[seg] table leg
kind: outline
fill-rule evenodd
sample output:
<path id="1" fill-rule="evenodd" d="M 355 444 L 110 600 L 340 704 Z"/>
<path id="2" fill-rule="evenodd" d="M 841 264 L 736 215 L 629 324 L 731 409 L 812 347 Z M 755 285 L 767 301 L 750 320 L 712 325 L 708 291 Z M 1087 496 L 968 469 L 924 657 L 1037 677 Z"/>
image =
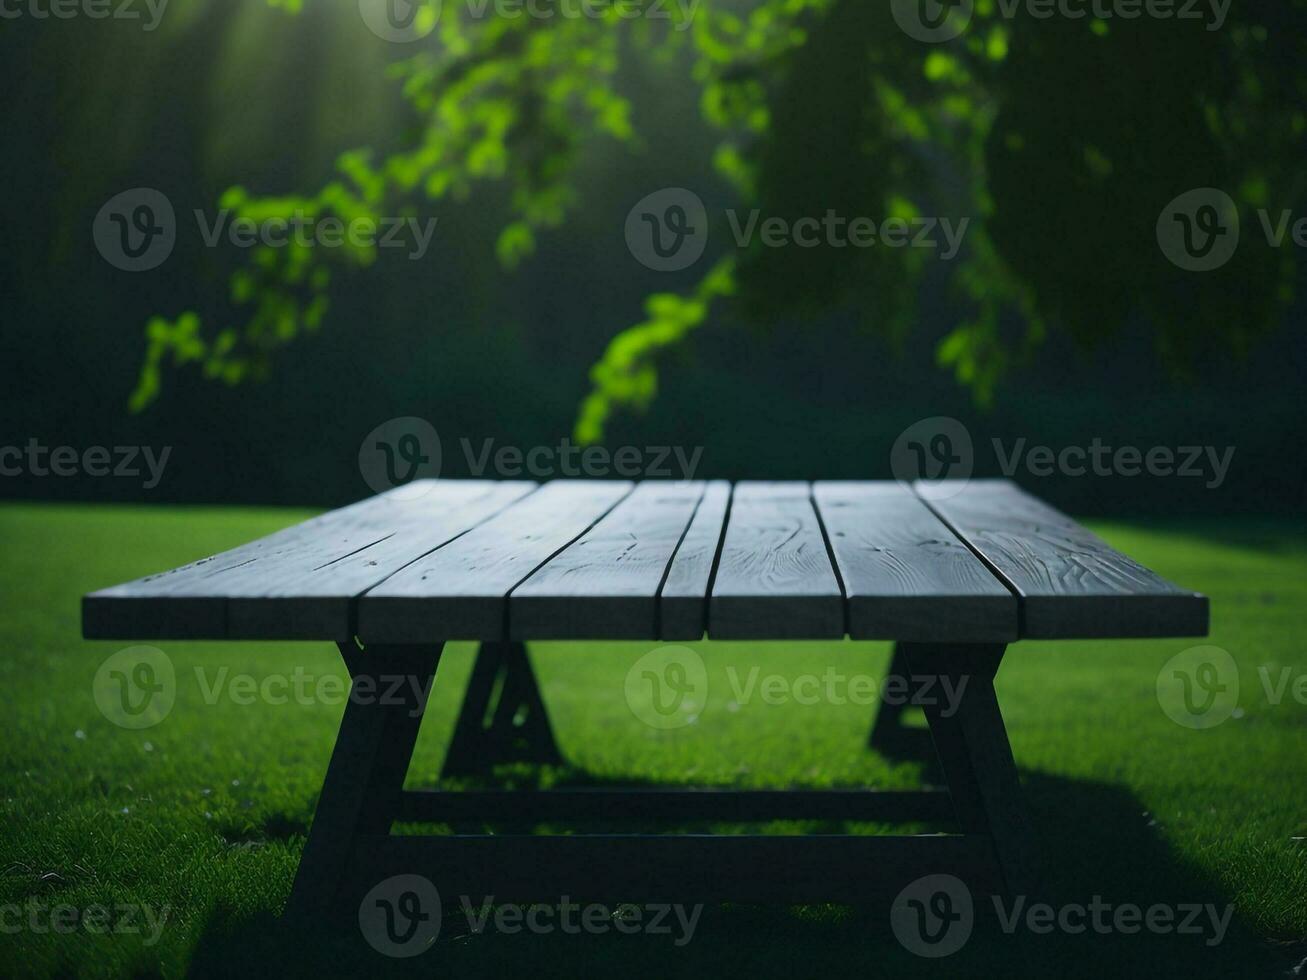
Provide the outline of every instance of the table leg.
<path id="1" fill-rule="evenodd" d="M 365 834 L 386 834 L 398 812 L 402 789 L 443 645 L 411 646 L 370 646 L 362 651 L 352 643 L 338 644 L 353 684 L 287 907 L 287 916 L 303 921 L 320 920 L 333 910 L 357 838 Z"/>
<path id="2" fill-rule="evenodd" d="M 1032 828 L 993 684 L 1006 647 L 997 645 L 905 644 L 901 646 L 914 673 L 935 676 L 937 695 L 923 706 L 962 832 L 989 836 L 1009 894 L 1030 894 L 1036 883 L 1038 866 Z M 947 691 L 962 692 L 954 704 L 944 695 Z"/>
<path id="3" fill-rule="evenodd" d="M 558 765 L 563 763 L 525 646 L 522 642 L 485 642 L 480 645 L 442 771 L 442 777 L 485 775 L 498 763 L 511 762 Z"/>
<path id="4" fill-rule="evenodd" d="M 617 892 L 700 896 L 703 901 L 868 901 L 879 888 L 893 894 L 913 875 L 949 872 L 979 889 L 1031 895 L 1037 870 L 1028 817 L 992 683 L 1005 647 L 992 645 L 901 644 L 900 651 L 913 675 L 935 677 L 935 696 L 923 703 L 962 835 L 867 838 L 830 835 L 785 838 L 684 835 L 459 835 L 436 837 L 390 837 L 389 830 L 396 818 L 447 823 L 455 813 L 493 817 L 494 813 L 549 819 L 608 813 L 603 794 L 538 793 L 525 803 L 514 795 L 403 791 L 403 783 L 442 646 L 341 648 L 356 688 L 368 677 L 391 698 L 350 698 L 288 907 L 289 917 L 318 922 L 348 906 L 345 896 L 356 883 L 400 873 L 426 873 L 454 894 L 482 894 L 487 889 L 510 900 L 545 901 L 558 894 Z M 657 796 L 653 808 L 686 816 L 692 809 L 743 805 L 744 801 L 700 798 L 692 791 L 681 797 Z M 511 721 L 529 696 L 519 681 L 503 678 L 496 718 Z M 508 656 L 522 666 L 525 650 L 501 651 L 474 683 L 482 691 L 489 671 L 491 692 Z M 650 803 L 618 790 L 613 804 L 639 816 L 649 816 Z M 825 810 L 848 805 L 843 799 L 792 800 L 794 807 Z M 889 793 L 882 802 L 908 816 L 909 802 Z M 489 701 L 483 701 L 477 724 L 482 728 Z"/>
<path id="5" fill-rule="evenodd" d="M 883 751 L 896 745 L 902 732 L 901 720 L 907 701 L 899 700 L 891 703 L 882 698 L 876 707 L 876 713 L 867 743 L 869 748 Z M 895 644 L 885 677 L 908 677 L 910 672 L 903 644 Z"/>

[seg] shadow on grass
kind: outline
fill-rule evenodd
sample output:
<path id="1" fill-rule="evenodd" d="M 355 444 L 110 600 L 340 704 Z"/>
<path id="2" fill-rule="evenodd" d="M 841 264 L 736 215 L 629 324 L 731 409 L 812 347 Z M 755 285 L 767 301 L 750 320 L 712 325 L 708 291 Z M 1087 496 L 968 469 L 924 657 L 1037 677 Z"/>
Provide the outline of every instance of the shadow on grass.
<path id="1" fill-rule="evenodd" d="M 1089 977 L 1268 977 L 1285 975 L 1292 962 L 1246 929 L 1215 882 L 1177 860 L 1152 827 L 1138 800 L 1118 786 L 1027 773 L 1022 775 L 1044 854 L 1045 878 L 1041 895 L 1025 899 L 1015 930 L 1001 924 L 1013 915 L 1016 900 L 1003 900 L 1001 917 L 993 900 L 977 896 L 974 930 L 962 948 L 945 959 L 927 959 L 911 953 L 894 937 L 887 904 L 866 907 L 810 906 L 787 908 L 728 905 L 705 907 L 690 937 L 672 917 L 670 934 L 622 934 L 610 927 L 604 934 L 472 932 L 458 901 L 445 896 L 439 937 L 424 952 L 409 959 L 386 958 L 366 945 L 354 916 L 306 929 L 276 919 L 244 917 L 224 908 L 214 911 L 195 949 L 190 972 L 199 977 L 380 975 L 447 976 L 812 976 Z M 1096 898 L 1112 907 L 1099 920 L 1110 925 L 1122 905 L 1171 908 L 1171 929 L 1097 932 L 1090 917 L 1083 932 L 1069 933 L 1054 924 L 1047 933 L 1032 930 L 1027 915 L 1032 904 L 1045 901 L 1056 909 L 1090 905 Z M 614 896 L 601 902 L 611 909 L 638 896 Z M 1199 909 L 1183 934 L 1176 931 L 1192 907 Z M 485 896 L 471 896 L 471 904 L 479 909 Z"/>

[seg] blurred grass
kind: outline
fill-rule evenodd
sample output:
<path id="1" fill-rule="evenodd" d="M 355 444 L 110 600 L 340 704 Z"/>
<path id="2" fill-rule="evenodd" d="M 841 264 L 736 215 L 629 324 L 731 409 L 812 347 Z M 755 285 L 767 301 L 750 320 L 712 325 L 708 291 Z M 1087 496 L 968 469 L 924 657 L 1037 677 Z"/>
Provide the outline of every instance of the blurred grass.
<path id="1" fill-rule="evenodd" d="M 1302 525 L 1244 520 L 1094 526 L 1113 544 L 1166 575 L 1213 598 L 1212 643 L 1229 650 L 1240 666 L 1243 716 L 1201 733 L 1176 726 L 1160 710 L 1154 693 L 1157 670 L 1189 641 L 1020 643 L 999 676 L 999 692 L 1048 863 L 1051 894 L 1065 902 L 1233 902 L 1234 924 L 1220 947 L 1207 948 L 1200 937 L 978 935 L 943 965 L 911 957 L 895 942 L 883 913 L 833 908 L 707 910 L 693 942 L 682 948 L 653 936 L 442 936 L 435 949 L 412 961 L 384 961 L 352 936 L 287 937 L 275 922 L 287 895 L 343 708 L 338 704 L 207 703 L 197 671 L 212 685 L 221 668 L 262 678 L 274 673 L 345 677 L 336 650 L 328 644 L 167 643 L 179 679 L 176 705 L 162 724 L 139 732 L 119 729 L 99 714 L 90 693 L 99 662 L 125 644 L 80 640 L 80 594 L 221 550 L 309 516 L 289 510 L 8 505 L 0 508 L 0 666 L 6 731 L 0 742 L 1 866 L 0 975 L 318 975 L 345 969 L 481 975 L 495 972 L 672 974 L 919 975 L 946 967 L 949 975 L 1103 975 L 1279 975 L 1307 956 L 1307 705 L 1267 703 L 1257 667 L 1307 672 L 1307 532 Z M 923 775 L 918 761 L 889 761 L 863 748 L 872 710 L 860 705 L 736 704 L 727 669 L 778 674 L 884 672 L 887 644 L 698 644 L 709 669 L 709 697 L 695 725 L 659 732 L 636 722 L 622 696 L 625 672 L 651 643 L 534 645 L 533 659 L 569 769 L 542 774 L 516 769 L 500 776 L 519 781 L 571 779 L 764 787 L 914 785 Z M 134 935 L 41 932 L 42 910 L 59 905 L 140 903 L 169 911 L 157 944 Z M 455 643 L 447 649 L 408 782 L 434 784 L 474 649 Z M 770 830 L 818 829 L 811 825 L 776 824 Z M 37 930 L 29 925 L 29 902 L 37 902 Z"/>

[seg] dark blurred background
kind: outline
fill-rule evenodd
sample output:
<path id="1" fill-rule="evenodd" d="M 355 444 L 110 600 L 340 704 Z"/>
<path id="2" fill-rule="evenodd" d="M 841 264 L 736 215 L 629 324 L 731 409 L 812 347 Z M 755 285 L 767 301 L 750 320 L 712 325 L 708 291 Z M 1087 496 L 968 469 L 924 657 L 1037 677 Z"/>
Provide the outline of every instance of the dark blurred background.
<path id="1" fill-rule="evenodd" d="M 429 419 L 444 443 L 443 476 L 469 476 L 458 442 L 556 446 L 570 434 L 594 364 L 614 334 L 638 320 L 647 294 L 691 289 L 704 269 L 657 273 L 635 262 L 622 237 L 626 213 L 638 199 L 664 186 L 692 188 L 715 214 L 736 203 L 731 188 L 707 165 L 718 137 L 700 119 L 697 87 L 677 63 L 659 71 L 634 63 L 622 70 L 643 147 L 589 141 L 578 164 L 582 202 L 560 228 L 538 235 L 536 253 L 510 272 L 495 260 L 495 239 L 506 220 L 505 194 L 493 184 L 479 186 L 466 201 L 420 202 L 415 213 L 439 218 L 432 248 L 421 262 L 383 253 L 374 267 L 337 279 L 327 325 L 279 356 L 268 379 L 231 387 L 203 380 L 193 367 L 165 372 L 160 399 L 139 415 L 127 410 L 145 349 L 144 324 L 154 313 L 173 315 L 225 290 L 232 257 L 203 245 L 190 212 L 207 211 L 232 184 L 267 194 L 318 186 L 330 177 L 338 152 L 357 145 L 391 146 L 409 113 L 385 67 L 403 52 L 357 29 L 354 4 L 312 4 L 292 18 L 258 0 L 173 7 L 168 31 L 152 37 L 130 23 L 13 20 L 0 27 L 0 77 L 6 97 L 0 203 L 5 258 L 0 264 L 0 446 L 173 446 L 161 484 L 147 491 L 135 479 L 0 476 L 0 498 L 335 506 L 370 493 L 356 463 L 361 439 L 391 417 Z M 1213 343 L 1180 376 L 1156 354 L 1155 326 L 1142 314 L 1093 345 L 1057 333 L 1003 381 L 987 409 L 935 362 L 935 347 L 957 318 L 956 300 L 933 269 L 925 275 L 915 326 L 900 345 L 863 328 L 855 311 L 789 312 L 762 326 L 723 312 L 662 359 L 659 393 L 648 412 L 614 415 L 605 445 L 703 447 L 699 478 L 887 478 L 895 437 L 919 418 L 951 415 L 967 425 L 975 444 L 977 474 L 1000 475 L 992 440 L 1052 446 L 1208 446 L 1236 448 L 1227 478 L 1217 489 L 1200 478 L 1015 476 L 1025 486 L 1079 515 L 1302 513 L 1306 487 L 1301 403 L 1307 354 L 1300 300 L 1241 357 Z M 134 275 L 112 268 L 96 251 L 90 230 L 97 211 L 113 194 L 142 185 L 160 189 L 180 216 L 177 249 L 160 270 Z M 707 259 L 732 247 L 715 221 Z"/>

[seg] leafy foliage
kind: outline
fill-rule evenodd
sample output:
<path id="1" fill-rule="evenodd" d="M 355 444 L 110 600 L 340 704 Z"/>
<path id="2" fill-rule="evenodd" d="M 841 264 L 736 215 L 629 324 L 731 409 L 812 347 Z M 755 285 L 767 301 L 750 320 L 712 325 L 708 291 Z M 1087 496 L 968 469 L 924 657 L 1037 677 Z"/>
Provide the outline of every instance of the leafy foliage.
<path id="1" fill-rule="evenodd" d="M 657 356 L 704 324 L 724 302 L 748 322 L 804 318 L 838 308 L 855 310 L 869 327 L 897 340 L 913 326 L 923 288 L 944 286 L 960 319 L 936 344 L 938 362 L 985 403 L 1016 364 L 1056 329 L 1086 344 L 1108 337 L 1136 317 L 1151 325 L 1161 354 L 1179 369 L 1213 348 L 1243 350 L 1276 323 L 1293 296 L 1293 257 L 1245 247 L 1220 271 L 1196 277 L 1170 265 L 1157 248 L 1153 227 L 1164 204 L 1192 187 L 1228 190 L 1250 223 L 1252 208 L 1294 206 L 1302 194 L 1297 155 L 1304 128 L 1304 0 L 1249 10 L 1231 8 L 1222 27 L 1175 19 L 1034 18 L 1024 6 L 977 0 L 969 29 L 948 44 L 921 44 L 898 29 L 888 4 L 856 0 L 702 0 L 670 23 L 620 16 L 616 5 L 598 18 L 470 17 L 446 3 L 431 48 L 394 67 L 395 76 L 420 123 L 403 149 L 380 161 L 366 148 L 341 155 L 336 179 L 310 197 L 257 198 L 233 187 L 221 204 L 254 221 L 292 213 L 370 219 L 401 213 L 416 197 L 463 199 L 479 181 L 505 182 L 513 214 L 498 238 L 497 258 L 510 267 L 532 254 L 539 233 L 564 221 L 579 199 L 572 172 L 582 141 L 593 133 L 638 145 L 616 75 L 626 57 L 689 58 L 705 120 L 721 133 L 712 164 L 747 204 L 770 216 L 968 217 L 966 247 L 951 263 L 915 248 L 746 248 L 718 260 L 687 295 L 658 293 L 646 299 L 646 320 L 618 333 L 591 372 L 593 389 L 580 408 L 576 436 L 599 441 L 614 410 L 647 408 L 657 393 Z M 139 411 L 157 396 L 163 364 L 198 363 L 206 376 L 232 384 L 266 372 L 277 350 L 318 329 L 326 316 L 335 266 L 363 270 L 376 258 L 370 249 L 327 250 L 259 247 L 229 281 L 234 323 L 207 336 L 196 312 L 147 324 L 148 352 L 131 406 Z"/>

